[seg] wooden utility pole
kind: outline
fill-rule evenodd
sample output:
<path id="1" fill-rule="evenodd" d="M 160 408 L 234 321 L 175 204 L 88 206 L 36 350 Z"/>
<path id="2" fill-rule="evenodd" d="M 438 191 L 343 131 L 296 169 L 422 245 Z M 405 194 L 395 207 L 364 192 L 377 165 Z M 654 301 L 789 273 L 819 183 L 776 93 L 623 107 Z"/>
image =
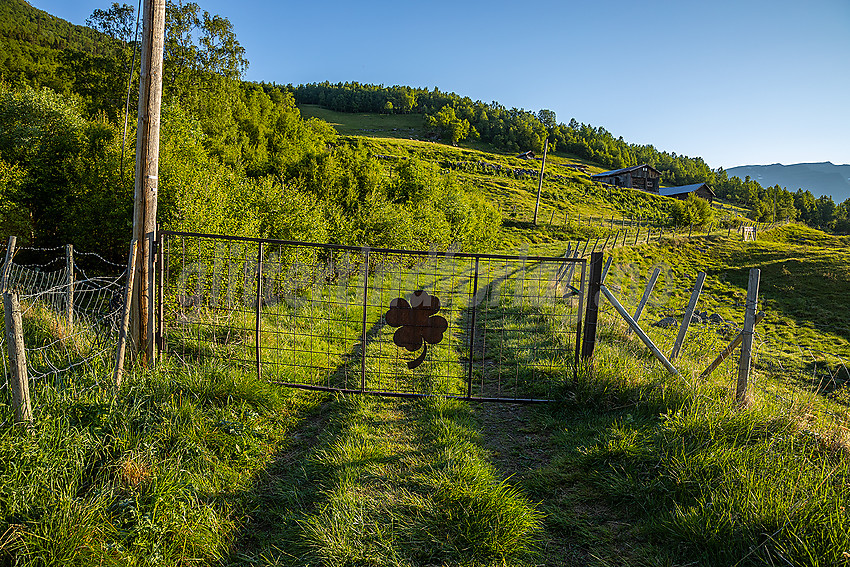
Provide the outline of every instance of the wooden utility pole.
<path id="1" fill-rule="evenodd" d="M 539 207 L 541 196 L 544 173 L 547 153 L 548 147 L 548 136 L 544 143 L 544 151 L 539 180 L 538 190 L 537 195 L 533 223 L 536 227 L 537 224 Z"/>
<path id="2" fill-rule="evenodd" d="M 142 245 L 136 260 L 136 274 L 131 316 L 131 331 L 132 343 L 145 363 L 152 360 L 154 354 L 153 327 L 153 267 L 152 257 L 156 226 L 160 116 L 162 85 L 165 9 L 165 0 L 143 0 L 143 26 L 137 131 L 133 238 Z"/>

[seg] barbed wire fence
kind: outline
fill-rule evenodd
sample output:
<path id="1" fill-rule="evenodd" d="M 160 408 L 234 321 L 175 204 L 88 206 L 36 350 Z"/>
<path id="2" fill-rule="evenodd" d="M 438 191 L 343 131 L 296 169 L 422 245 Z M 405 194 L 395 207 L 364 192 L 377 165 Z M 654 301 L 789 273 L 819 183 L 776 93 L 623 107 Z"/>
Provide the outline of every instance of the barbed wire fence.
<path id="1" fill-rule="evenodd" d="M 812 417 L 819 415 L 838 428 L 850 428 L 850 419 L 844 409 L 850 406 L 850 347 L 836 343 L 836 350 L 828 351 L 803 341 L 782 340 L 773 336 L 768 328 L 771 323 L 771 313 L 767 311 L 763 322 L 754 328 L 751 369 L 748 386 L 787 412 Z M 683 346 L 683 358 L 691 362 L 681 373 L 691 385 L 704 378 L 700 374 L 733 339 L 744 330 L 744 313 L 745 301 L 706 289 L 701 294 Z M 664 288 L 653 293 L 639 321 L 641 327 L 665 356 L 672 351 L 687 312 L 688 298 L 694 287 L 684 288 L 668 279 Z M 635 311 L 642 291 L 633 273 L 627 267 L 612 265 L 604 283 L 632 315 Z M 600 303 L 598 335 L 624 344 L 628 336 L 627 324 L 611 304 L 603 299 Z M 729 389 L 734 391 L 734 379 L 738 371 L 739 356 L 737 350 L 713 371 L 722 377 L 729 377 Z M 655 358 L 639 355 L 634 357 L 647 374 L 660 365 Z M 637 353 L 647 347 L 628 337 L 628 348 Z"/>
<path id="2" fill-rule="evenodd" d="M 87 388 L 110 386 L 125 291 L 126 266 L 111 261 L 96 252 L 73 250 L 60 246 L 51 248 L 20 247 L 16 250 L 9 265 L 7 288 L 19 295 L 23 317 L 28 375 L 31 382 L 74 395 Z M 848 418 L 840 409 L 850 405 L 850 352 L 840 344 L 833 352 L 803 341 L 780 340 L 765 330 L 763 324 L 754 331 L 752 388 L 787 408 L 796 408 L 826 417 L 843 427 L 848 427 Z M 708 363 L 744 328 L 744 302 L 738 297 L 709 289 L 703 291 L 683 349 L 683 358 Z M 641 318 L 641 325 L 665 354 L 671 351 L 687 308 L 690 289 L 673 287 L 670 278 L 666 289 L 653 294 Z M 614 264 L 605 284 L 633 314 L 642 288 L 642 277 L 630 272 L 628 267 Z M 598 335 L 614 340 L 622 340 L 625 323 L 607 301 L 601 301 Z M 569 244 L 565 257 L 584 257 L 598 249 L 610 250 L 613 244 L 588 240 Z M 10 374 L 7 332 L 0 334 L 0 349 L 5 379 L 1 385 L 8 395 Z M 730 356 L 716 372 L 732 376 L 737 365 L 737 356 Z M 635 360 L 649 372 L 658 363 L 650 357 L 636 355 Z M 0 244 L 0 257 L 5 256 L 7 245 Z M 636 351 L 643 348 L 639 342 L 631 341 Z M 698 369 L 689 378 L 694 381 Z"/>
<path id="3" fill-rule="evenodd" d="M 98 253 L 74 249 L 70 245 L 49 248 L 27 247 L 14 247 L 9 261 L 4 267 L 5 294 L 17 296 L 23 326 L 22 331 L 28 383 L 45 387 L 57 392 L 78 395 L 86 388 L 102 388 L 110 382 L 119 328 L 119 318 L 123 305 L 126 267 L 111 261 Z M 4 320 L 4 331 L 0 337 L 4 376 L 2 388 L 8 392 L 13 370 L 10 366 L 10 337 Z M 9 246 L 4 244 L 0 249 L 5 258 Z"/>

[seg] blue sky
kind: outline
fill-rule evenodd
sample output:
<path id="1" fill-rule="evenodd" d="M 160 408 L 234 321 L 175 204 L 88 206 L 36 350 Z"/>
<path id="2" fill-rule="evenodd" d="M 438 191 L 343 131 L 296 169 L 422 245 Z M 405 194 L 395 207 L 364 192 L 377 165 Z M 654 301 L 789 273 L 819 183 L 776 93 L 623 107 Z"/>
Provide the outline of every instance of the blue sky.
<path id="1" fill-rule="evenodd" d="M 690 156 L 702 156 L 711 167 L 757 164 L 829 161 L 838 164 L 850 163 L 850 0 L 782 0 L 646 1 L 620 0 L 520 2 L 465 0 L 421 2 L 343 1 L 197 0 L 203 9 L 229 18 L 250 62 L 246 79 L 295 84 L 328 80 L 438 88 L 471 98 L 534 111 L 545 108 L 555 111 L 560 122 L 578 121 L 603 127 L 628 141 Z M 112 0 L 30 0 L 34 6 L 81 25 L 95 8 L 108 8 Z"/>

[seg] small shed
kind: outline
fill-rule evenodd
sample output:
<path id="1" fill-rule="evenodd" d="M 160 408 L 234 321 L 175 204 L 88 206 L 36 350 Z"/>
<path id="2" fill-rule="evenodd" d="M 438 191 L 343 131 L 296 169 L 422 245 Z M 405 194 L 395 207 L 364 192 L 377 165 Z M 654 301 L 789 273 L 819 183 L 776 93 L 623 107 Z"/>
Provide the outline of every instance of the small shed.
<path id="1" fill-rule="evenodd" d="M 701 198 L 712 203 L 716 195 L 709 185 L 705 183 L 699 183 L 684 186 L 659 188 L 659 195 L 675 198 L 682 200 L 686 199 L 688 195 L 692 193 Z"/>
<path id="2" fill-rule="evenodd" d="M 608 171 L 590 176 L 592 180 L 620 187 L 625 187 L 637 189 L 656 194 L 659 192 L 661 173 L 653 167 L 647 164 L 644 164 L 621 169 Z"/>
<path id="3" fill-rule="evenodd" d="M 535 155 L 533 151 L 531 150 L 528 151 L 520 154 L 516 156 L 517 158 L 522 159 L 530 160 L 531 159 L 535 159 Z"/>

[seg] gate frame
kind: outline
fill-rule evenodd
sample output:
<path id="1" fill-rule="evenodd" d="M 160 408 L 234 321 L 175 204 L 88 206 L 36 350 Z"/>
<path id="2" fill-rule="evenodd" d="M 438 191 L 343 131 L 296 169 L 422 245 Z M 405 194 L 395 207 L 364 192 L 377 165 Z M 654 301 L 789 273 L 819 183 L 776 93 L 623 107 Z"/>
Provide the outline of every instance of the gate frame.
<path id="1" fill-rule="evenodd" d="M 166 274 L 164 239 L 171 237 L 181 237 L 258 243 L 256 322 L 256 372 L 258 380 L 290 387 L 307 390 L 371 395 L 387 397 L 412 398 L 439 397 L 469 401 L 513 403 L 539 403 L 554 401 L 550 399 L 522 398 L 489 398 L 472 396 L 473 353 L 477 304 L 474 300 L 478 290 L 479 263 L 481 259 L 492 260 L 521 260 L 535 262 L 556 262 L 581 266 L 581 280 L 579 292 L 575 334 L 575 350 L 573 358 L 574 379 L 577 377 L 582 346 L 584 304 L 587 293 L 587 260 L 583 258 L 511 255 L 480 253 L 412 250 L 332 244 L 191 232 L 157 230 L 151 262 L 156 264 L 150 275 L 156 290 L 153 296 L 158 304 L 151 311 L 156 313 L 156 325 L 153 331 L 157 362 L 165 352 L 164 333 L 164 293 Z M 359 252 L 363 254 L 367 275 L 364 279 L 364 288 L 368 290 L 368 263 L 370 252 L 425 257 L 446 257 L 475 259 L 475 269 L 473 280 L 473 299 L 471 306 L 470 338 L 468 342 L 470 355 L 467 371 L 467 396 L 405 392 L 393 392 L 366 389 L 366 337 L 368 293 L 364 293 L 363 306 L 363 323 L 361 341 L 361 389 L 351 389 L 264 380 L 262 376 L 262 360 L 260 344 L 261 330 L 261 293 L 265 244 Z"/>

